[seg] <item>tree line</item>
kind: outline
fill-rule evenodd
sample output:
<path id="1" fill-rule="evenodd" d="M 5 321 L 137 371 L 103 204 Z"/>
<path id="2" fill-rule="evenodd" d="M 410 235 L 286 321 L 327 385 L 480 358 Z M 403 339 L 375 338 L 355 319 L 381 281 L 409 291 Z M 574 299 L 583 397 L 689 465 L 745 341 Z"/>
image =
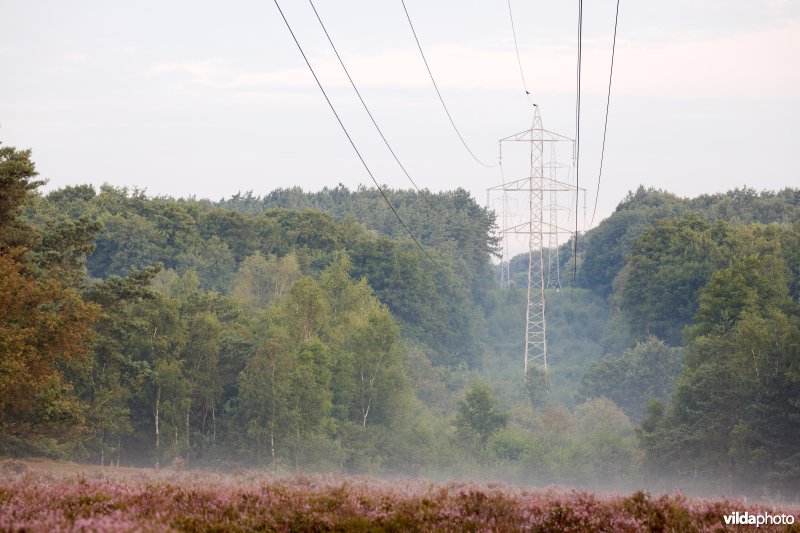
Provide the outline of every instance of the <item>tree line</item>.
<path id="1" fill-rule="evenodd" d="M 42 195 L 30 151 L 2 147 L 0 159 L 0 454 L 40 454 L 108 464 L 167 465 L 177 460 L 200 466 L 256 466 L 288 471 L 307 468 L 356 472 L 400 472 L 498 476 L 524 482 L 643 484 L 667 479 L 714 480 L 720 490 L 797 490 L 800 425 L 800 191 L 762 192 L 745 189 L 688 200 L 643 187 L 625 197 L 611 217 L 580 238 L 577 257 L 568 242 L 558 252 L 564 270 L 579 262 L 577 283 L 547 297 L 551 374 L 520 380 L 525 298 L 525 259 L 511 260 L 512 288 L 500 289 L 493 259 L 498 244 L 494 216 L 462 190 L 444 193 L 389 191 L 388 195 L 434 261 L 429 260 L 405 235 L 375 189 L 338 187 L 312 193 L 282 188 L 261 197 L 248 193 L 219 201 L 149 197 L 143 190 L 72 185 Z"/>
<path id="2" fill-rule="evenodd" d="M 682 202 L 661 192 L 640 190 L 617 208 L 627 221 L 651 210 L 682 208 L 669 216 L 656 218 L 632 239 L 623 264 L 615 272 L 609 297 L 612 312 L 605 344 L 622 352 L 592 363 L 581 381 L 580 397 L 609 397 L 639 424 L 637 435 L 644 455 L 643 470 L 648 476 L 722 480 L 720 486 L 732 492 L 756 485 L 795 491 L 800 458 L 800 376 L 797 372 L 800 355 L 800 190 L 759 194 L 749 189 Z M 608 240 L 621 227 L 610 217 L 587 242 L 585 259 L 598 271 L 613 270 L 612 251 L 605 250 L 605 265 L 590 252 Z M 605 283 L 586 284 L 602 294 L 609 289 Z"/>
<path id="3" fill-rule="evenodd" d="M 4 147 L 0 160 L 3 195 L 2 215 L 3 361 L 0 371 L 1 453 L 50 455 L 102 462 L 166 465 L 177 458 L 197 464 L 247 464 L 285 468 L 311 467 L 353 469 L 403 467 L 421 462 L 420 446 L 433 449 L 438 420 L 415 395 L 406 354 L 411 346 L 418 361 L 431 368 L 473 370 L 479 366 L 481 309 L 474 296 L 492 285 L 459 276 L 470 238 L 482 252 L 483 271 L 490 272 L 491 232 L 463 237 L 457 246 L 428 247 L 432 261 L 405 238 L 375 232 L 351 217 L 338 220 L 320 211 L 273 208 L 253 214 L 191 199 L 149 198 L 141 191 L 109 187 L 69 186 L 41 196 L 30 152 Z M 469 200 L 474 215 L 464 221 L 491 228 L 492 215 Z M 440 201 L 464 203 L 464 195 L 458 194 Z"/>

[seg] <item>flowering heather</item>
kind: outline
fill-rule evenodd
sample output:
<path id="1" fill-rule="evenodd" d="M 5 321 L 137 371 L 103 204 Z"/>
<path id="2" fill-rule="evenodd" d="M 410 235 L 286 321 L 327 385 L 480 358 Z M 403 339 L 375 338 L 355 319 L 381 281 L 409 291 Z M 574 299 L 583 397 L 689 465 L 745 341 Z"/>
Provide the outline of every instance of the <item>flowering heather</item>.
<path id="1" fill-rule="evenodd" d="M 232 475 L 193 472 L 95 471 L 80 473 L 38 471 L 28 468 L 0 468 L 0 531 L 133 531 L 200 530 L 233 531 L 265 530 L 272 531 L 431 531 L 711 531 L 724 530 L 724 515 L 737 511 L 754 513 L 777 511 L 767 507 L 724 500 L 714 501 L 692 500 L 679 495 L 653 497 L 641 492 L 632 495 L 600 496 L 588 492 L 553 489 L 536 491 L 497 483 L 482 485 L 471 483 L 434 484 L 416 480 L 378 480 L 373 478 L 326 475 L 276 477 L 249 472 Z M 777 530 L 762 526 L 761 530 Z"/>

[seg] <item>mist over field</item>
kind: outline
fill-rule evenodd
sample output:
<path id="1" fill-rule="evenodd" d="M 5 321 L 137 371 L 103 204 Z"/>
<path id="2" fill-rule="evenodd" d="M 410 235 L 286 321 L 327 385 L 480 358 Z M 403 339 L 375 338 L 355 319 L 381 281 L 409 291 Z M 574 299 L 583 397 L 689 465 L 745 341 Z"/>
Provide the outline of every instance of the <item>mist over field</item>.
<path id="1" fill-rule="evenodd" d="M 154 487 L 197 502 L 196 513 L 213 505 L 233 506 L 282 486 L 309 504 L 281 517 L 283 528 L 364 518 L 389 529 L 434 493 L 440 498 L 426 527 L 514 527 L 520 519 L 566 528 L 552 506 L 567 506 L 584 529 L 621 520 L 633 530 L 685 523 L 714 525 L 733 513 L 794 510 L 800 495 L 800 189 L 765 192 L 743 189 L 686 200 L 660 190 L 639 188 L 623 198 L 613 215 L 579 237 L 576 257 L 570 241 L 558 249 L 562 289 L 547 291 L 548 373 L 532 367 L 522 379 L 528 254 L 510 260 L 510 286 L 500 286 L 496 217 L 462 189 L 439 193 L 388 190 L 419 244 L 409 239 L 375 188 L 277 189 L 263 196 L 241 193 L 220 201 L 147 196 L 140 190 L 80 184 L 42 194 L 30 151 L 0 148 L 0 452 L 0 521 L 3 527 L 49 529 L 40 512 L 49 504 L 25 487 L 78 495 L 79 512 L 68 501 L 52 502 L 57 529 L 79 527 L 81 517 L 106 527 L 217 527 L 173 509 L 146 522 L 126 522 L 110 509 L 126 509 Z M 375 518 L 360 483 L 379 483 L 391 501 L 411 483 L 408 499 Z M 177 473 L 184 470 L 206 477 L 233 500 L 218 501 Z M 332 518 L 315 506 L 328 496 L 349 510 Z M 246 472 L 260 480 L 258 495 L 238 483 Z M 675 490 L 692 497 L 734 498 L 703 503 L 675 495 Z M 321 475 L 329 481 L 303 482 L 302 473 Z M 503 509 L 490 521 L 484 514 L 498 505 Z M 262 508 L 252 524 L 266 524 Z M 575 284 L 568 274 L 578 259 Z"/>

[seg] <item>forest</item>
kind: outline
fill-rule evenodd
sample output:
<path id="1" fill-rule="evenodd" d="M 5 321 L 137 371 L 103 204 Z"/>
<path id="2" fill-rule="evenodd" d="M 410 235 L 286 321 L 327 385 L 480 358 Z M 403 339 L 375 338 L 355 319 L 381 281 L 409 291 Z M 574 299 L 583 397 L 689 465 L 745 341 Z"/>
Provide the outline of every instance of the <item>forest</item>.
<path id="1" fill-rule="evenodd" d="M 0 457 L 41 456 L 97 464 L 218 469 L 257 468 L 272 472 L 323 472 L 505 480 L 519 483 L 572 485 L 593 488 L 672 488 L 733 494 L 800 495 L 800 189 L 761 191 L 745 188 L 687 199 L 659 190 L 641 188 L 626 195 L 609 218 L 559 249 L 560 268 L 578 273 L 547 299 L 550 373 L 522 378 L 527 255 L 511 259 L 511 288 L 500 288 L 496 216 L 462 189 L 446 192 L 387 190 L 387 196 L 423 249 L 410 239 L 374 188 L 276 189 L 261 196 L 246 191 L 221 200 L 148 196 L 144 190 L 89 185 L 69 186 L 43 194 L 31 151 L 0 145 Z"/>

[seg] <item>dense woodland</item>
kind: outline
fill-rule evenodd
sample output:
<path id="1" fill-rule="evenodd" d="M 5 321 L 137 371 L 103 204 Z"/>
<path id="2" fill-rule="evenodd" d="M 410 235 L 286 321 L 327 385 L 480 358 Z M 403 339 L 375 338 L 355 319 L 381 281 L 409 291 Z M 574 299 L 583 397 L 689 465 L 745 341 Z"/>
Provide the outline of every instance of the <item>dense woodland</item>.
<path id="1" fill-rule="evenodd" d="M 0 146 L 0 456 L 40 455 L 107 464 L 337 471 L 361 473 L 499 477 L 529 483 L 672 487 L 677 483 L 729 492 L 798 494 L 800 474 L 800 189 L 764 193 L 745 188 L 689 200 L 643 187 L 627 196 L 610 217 L 579 238 L 576 258 L 569 242 L 558 253 L 565 270 L 577 260 L 577 283 L 547 297 L 551 374 L 521 379 L 527 256 L 511 260 L 512 288 L 498 287 L 496 218 L 463 190 L 442 193 L 390 190 L 387 195 L 425 251 L 406 235 L 376 189 L 338 187 L 314 193 L 282 188 L 261 196 L 239 194 L 221 201 L 148 197 L 145 191 L 83 185 L 42 193 L 30 152 Z"/>

